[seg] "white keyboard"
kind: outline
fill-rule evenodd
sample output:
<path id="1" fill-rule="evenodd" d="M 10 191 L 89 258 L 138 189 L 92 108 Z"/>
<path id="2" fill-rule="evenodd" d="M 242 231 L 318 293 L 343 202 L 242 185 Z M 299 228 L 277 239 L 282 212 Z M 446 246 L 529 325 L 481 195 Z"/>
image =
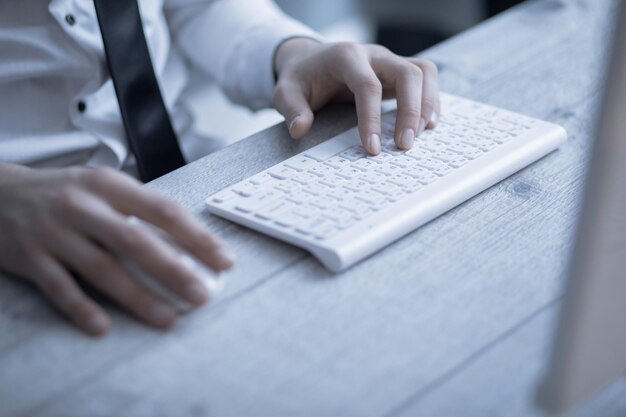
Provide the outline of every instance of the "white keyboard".
<path id="1" fill-rule="evenodd" d="M 210 212 L 248 227 L 305 249 L 313 254 L 331 271 L 340 271 L 363 259 L 554 150 L 566 140 L 567 135 L 563 127 L 498 108 L 447 94 L 441 94 L 442 114 L 437 128 L 423 133 L 409 152 L 396 148 L 393 138 L 396 111 L 383 114 L 382 153 L 374 157 L 368 155 L 361 146 L 358 131 L 354 128 L 211 196 L 206 201 Z"/>

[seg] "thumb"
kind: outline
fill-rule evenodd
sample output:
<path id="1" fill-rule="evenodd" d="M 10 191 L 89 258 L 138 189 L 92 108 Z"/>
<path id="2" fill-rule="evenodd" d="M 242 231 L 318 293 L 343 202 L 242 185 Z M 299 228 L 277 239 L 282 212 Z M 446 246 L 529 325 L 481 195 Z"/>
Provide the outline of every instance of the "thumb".
<path id="1" fill-rule="evenodd" d="M 291 137 L 295 139 L 300 139 L 309 132 L 312 126 L 314 118 L 313 112 L 306 97 L 302 86 L 296 83 L 285 81 L 279 81 L 274 93 L 273 102 L 274 107 L 283 115 Z"/>

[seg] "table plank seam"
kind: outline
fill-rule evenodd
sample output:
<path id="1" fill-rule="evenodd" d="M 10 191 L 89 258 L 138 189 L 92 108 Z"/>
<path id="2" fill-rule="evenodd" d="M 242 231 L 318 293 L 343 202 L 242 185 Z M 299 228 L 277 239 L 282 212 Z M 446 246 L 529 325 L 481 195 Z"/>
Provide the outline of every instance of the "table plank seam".
<path id="1" fill-rule="evenodd" d="M 118 368 L 119 363 L 114 362 L 120 358 L 111 358 L 111 363 L 104 363 L 101 368 L 97 368 L 86 374 L 60 392 L 54 393 L 47 398 L 40 402 L 35 406 L 17 415 L 20 417 L 31 417 L 35 415 L 44 415 L 45 409 L 51 404 L 66 397 L 83 385 L 85 381 L 93 381 L 102 377 Z M 241 290 L 235 293 L 229 297 L 216 301 L 211 315 L 202 317 L 205 320 L 209 320 L 215 317 L 229 305 L 247 295 L 253 292 L 274 279 L 279 277 L 281 273 L 306 260 L 309 254 L 303 253 L 303 254 L 281 268 L 268 274 L 252 285 Z M 141 344 L 130 348 L 121 354 L 125 362 L 130 361 L 138 355 L 145 354 L 147 350 L 146 345 Z M 197 320 L 188 320 L 188 325 L 192 325 L 191 321 Z"/>
<path id="2" fill-rule="evenodd" d="M 420 389 L 416 392 L 381 416 L 382 417 L 393 417 L 401 413 L 413 405 L 428 394 L 441 386 L 488 353 L 507 339 L 515 334 L 532 321 L 558 305 L 563 297 L 563 294 L 560 295 L 540 308 L 507 329 L 502 333 L 451 368 L 433 381 Z"/>

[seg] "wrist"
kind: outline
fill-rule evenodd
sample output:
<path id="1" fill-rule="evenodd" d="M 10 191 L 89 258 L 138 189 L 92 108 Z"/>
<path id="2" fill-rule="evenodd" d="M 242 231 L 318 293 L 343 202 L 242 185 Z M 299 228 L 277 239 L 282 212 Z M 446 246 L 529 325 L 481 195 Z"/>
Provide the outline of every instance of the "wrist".
<path id="1" fill-rule="evenodd" d="M 279 44 L 275 52 L 273 61 L 274 65 L 274 69 L 275 79 L 278 80 L 285 67 L 286 67 L 294 60 L 309 55 L 312 50 L 320 46 L 321 42 L 315 39 L 307 37 L 293 37 L 285 40 Z"/>

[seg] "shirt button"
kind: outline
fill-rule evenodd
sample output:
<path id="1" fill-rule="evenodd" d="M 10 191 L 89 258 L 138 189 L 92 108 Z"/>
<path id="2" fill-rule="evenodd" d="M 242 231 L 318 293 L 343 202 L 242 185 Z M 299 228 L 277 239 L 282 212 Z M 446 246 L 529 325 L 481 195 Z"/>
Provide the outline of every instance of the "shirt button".
<path id="1" fill-rule="evenodd" d="M 82 101 L 78 101 L 77 106 L 77 110 L 78 108 L 79 113 L 84 113 L 86 110 L 86 104 L 85 102 L 81 100 Z"/>
<path id="2" fill-rule="evenodd" d="M 74 15 L 70 14 L 67 14 L 65 17 L 66 22 L 71 26 L 72 26 L 76 23 L 76 19 L 75 19 Z"/>

